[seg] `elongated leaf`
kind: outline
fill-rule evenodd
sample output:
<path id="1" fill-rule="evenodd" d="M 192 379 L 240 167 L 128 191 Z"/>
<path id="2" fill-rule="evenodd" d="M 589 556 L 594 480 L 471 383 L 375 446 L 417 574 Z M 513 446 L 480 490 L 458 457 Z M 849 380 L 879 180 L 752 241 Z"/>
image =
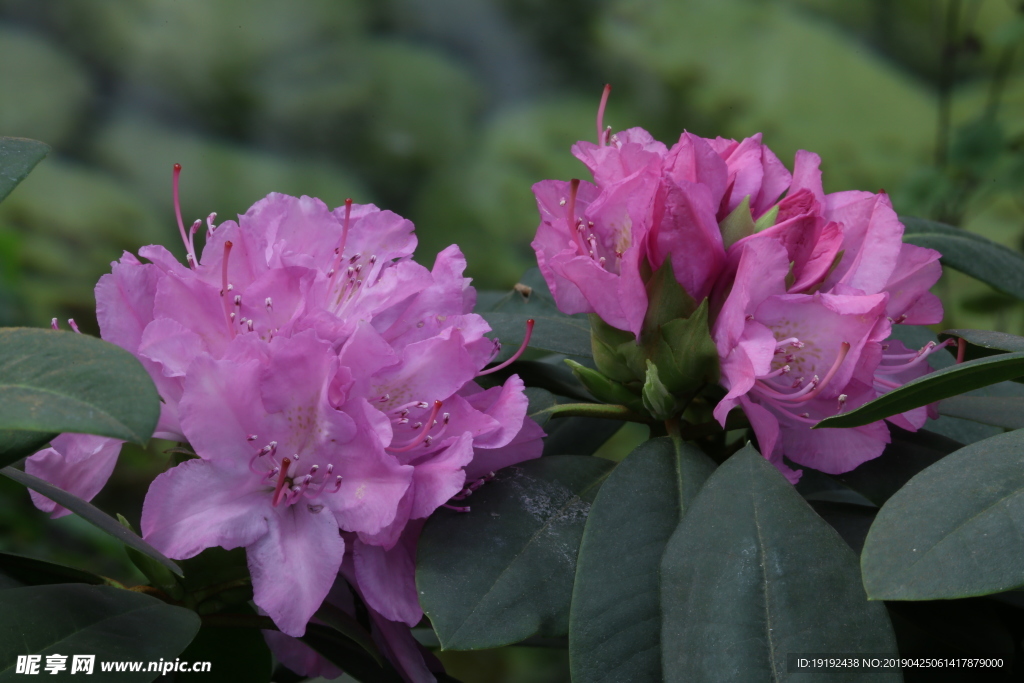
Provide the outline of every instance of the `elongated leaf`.
<path id="1" fill-rule="evenodd" d="M 78 515 L 88 522 L 130 547 L 157 561 L 179 576 L 183 575 L 179 566 L 122 525 L 116 520 L 89 503 L 73 495 L 68 493 L 37 477 L 10 467 L 0 469 L 1 474 L 43 495 Z"/>
<path id="2" fill-rule="evenodd" d="M 620 430 L 625 423 L 621 421 L 590 417 L 560 417 L 547 422 L 544 427 L 548 435 L 544 440 L 544 455 L 591 455 Z"/>
<path id="3" fill-rule="evenodd" d="M 0 137 L 0 201 L 4 200 L 10 193 L 50 151 L 50 146 L 38 141 L 24 138 Z"/>
<path id="4" fill-rule="evenodd" d="M 0 465 L 7 464 L 34 451 L 20 452 L 30 447 L 34 450 L 61 432 L 95 434 L 144 444 L 153 432 L 160 412 L 159 396 L 147 372 L 133 356 L 117 346 L 93 337 L 68 332 L 25 328 L 4 328 L 0 333 L 0 429 L 36 433 L 41 443 L 16 442 L 17 448 L 0 443 Z"/>
<path id="5" fill-rule="evenodd" d="M 109 585 L 109 580 L 89 572 L 58 564 L 20 555 L 5 553 L 0 553 L 0 573 L 24 585 L 39 585 L 65 583 L 84 583 L 94 585 Z"/>
<path id="6" fill-rule="evenodd" d="M 995 593 L 1024 585 L 1024 541 L 1019 530 L 1024 527 L 1024 432 L 1005 433 L 960 449 L 914 477 L 882 507 L 867 537 L 862 559 L 865 587 L 873 599 L 918 600 L 962 597 Z"/>
<path id="7" fill-rule="evenodd" d="M 664 680 L 668 683 L 699 681 L 809 681 L 805 673 L 787 673 L 788 653 L 895 653 L 895 640 L 883 604 L 869 602 L 861 585 L 856 556 L 832 528 L 815 513 L 778 471 L 749 445 L 721 465 L 708 480 L 670 540 L 662 562 L 662 645 Z M 863 681 L 860 671 L 829 671 L 828 681 Z M 874 679 L 900 681 L 899 671 L 879 673 Z"/>
<path id="8" fill-rule="evenodd" d="M 962 448 L 962 444 L 946 437 L 923 430 L 911 432 L 890 425 L 891 442 L 880 457 L 866 462 L 850 472 L 832 476 L 839 481 L 859 493 L 878 506 L 882 505 L 915 475 L 952 453 Z"/>
<path id="9" fill-rule="evenodd" d="M 417 583 L 421 603 L 444 649 L 475 649 L 497 647 L 535 636 L 559 636 L 567 633 L 569 608 L 578 547 L 592 499 L 614 465 L 610 461 L 584 456 L 549 456 L 501 470 L 495 480 L 479 489 L 465 501 L 472 509 L 467 514 L 440 508 L 429 520 L 421 535 L 417 555 Z"/>
<path id="10" fill-rule="evenodd" d="M 943 401 L 939 407 L 940 414 L 1008 429 L 1017 429 L 1024 428 L 1024 397 L 992 397 L 964 396 L 952 397 Z"/>
<path id="11" fill-rule="evenodd" d="M 951 329 L 943 332 L 940 336 L 944 338 L 953 337 L 963 338 L 972 345 L 997 352 L 1017 352 L 1024 351 L 1024 337 L 988 330 L 958 329 Z"/>
<path id="12" fill-rule="evenodd" d="M 18 655 L 42 654 L 41 674 L 46 662 L 46 655 L 67 655 L 65 677 L 70 673 L 73 654 L 96 654 L 94 673 L 84 679 L 92 681 L 123 681 L 141 683 L 155 680 L 161 672 L 101 672 L 101 662 L 174 660 L 186 647 L 200 629 L 200 619 L 194 612 L 167 604 L 144 594 L 110 587 L 79 584 L 59 584 L 8 589 L 0 592 L 0 614 L 5 616 L 0 622 L 0 681 L 27 681 L 25 676 L 14 673 Z"/>
<path id="13" fill-rule="evenodd" d="M 918 218 L 900 217 L 905 226 L 904 241 L 913 244 L 934 249 L 942 253 L 942 263 L 985 283 L 997 290 L 1024 300 L 1024 258 L 1016 252 L 976 234 L 949 225 Z"/>
<path id="14" fill-rule="evenodd" d="M 578 556 L 569 627 L 569 645 L 572 680 L 578 683 L 661 681 L 659 566 L 665 546 L 705 480 L 715 468 L 714 463 L 695 446 L 663 437 L 642 444 L 621 462 L 602 485 L 588 516 Z"/>
<path id="15" fill-rule="evenodd" d="M 852 411 L 822 420 L 814 428 L 836 428 L 860 426 L 969 391 L 1018 377 L 1024 376 L 1024 351 L 979 359 L 952 366 L 915 379 Z"/>

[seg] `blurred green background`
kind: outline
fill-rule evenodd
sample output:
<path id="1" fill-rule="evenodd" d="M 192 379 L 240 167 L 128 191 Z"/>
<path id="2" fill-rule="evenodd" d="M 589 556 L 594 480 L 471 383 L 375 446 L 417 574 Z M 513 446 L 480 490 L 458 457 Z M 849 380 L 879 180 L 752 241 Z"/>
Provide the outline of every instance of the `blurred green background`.
<path id="1" fill-rule="evenodd" d="M 349 197 L 396 211 L 416 222 L 424 264 L 449 243 L 460 243 L 478 288 L 509 288 L 534 259 L 529 246 L 538 219 L 529 186 L 542 179 L 579 177 L 585 170 L 568 152 L 573 141 L 595 138 L 594 116 L 603 83 L 614 85 L 607 121 L 617 129 L 641 125 L 671 145 L 684 128 L 704 136 L 745 137 L 757 131 L 788 165 L 801 147 L 822 155 L 826 191 L 885 188 L 900 213 L 944 220 L 1019 250 L 1024 240 L 1024 3 L 1016 0 L 230 0 L 0 0 L 0 135 L 30 137 L 52 144 L 53 154 L 0 206 L 0 325 L 46 325 L 51 317 L 75 317 L 85 331 L 96 332 L 92 286 L 123 250 L 159 241 L 180 252 L 169 189 L 172 163 L 182 162 L 182 204 L 186 223 L 216 210 L 223 221 L 272 191 L 318 196 L 334 207 Z M 74 518 L 51 524 L 27 505 L 27 495 L 0 481 L 0 549 L 81 564 L 131 581 L 128 564 L 95 558 L 123 556 Z M 441 654 L 453 673 L 469 683 L 568 681 L 567 657 L 559 650 L 514 648 L 498 652 Z M 947 276 L 938 287 L 947 305 L 946 327 L 986 327 L 1024 334 L 1024 308 L 966 277 Z M 137 522 L 145 485 L 168 461 L 156 446 L 127 454 L 98 504 Z M 615 454 L 643 435 L 625 433 Z"/>

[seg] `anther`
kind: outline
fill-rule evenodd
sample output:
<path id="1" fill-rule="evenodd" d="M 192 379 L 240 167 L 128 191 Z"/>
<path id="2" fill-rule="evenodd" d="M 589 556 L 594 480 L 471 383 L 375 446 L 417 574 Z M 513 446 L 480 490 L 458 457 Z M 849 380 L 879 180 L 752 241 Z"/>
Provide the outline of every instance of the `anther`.
<path id="1" fill-rule="evenodd" d="M 55 316 L 51 321 L 51 328 L 55 331 L 59 330 L 58 320 Z"/>
<path id="2" fill-rule="evenodd" d="M 234 303 L 237 307 L 241 305 L 241 296 L 239 295 L 235 295 L 234 298 Z"/>
<path id="3" fill-rule="evenodd" d="M 433 425 L 433 422 L 444 403 L 440 400 L 435 400 L 432 411 L 427 419 L 422 431 L 407 444 L 400 447 L 388 447 L 388 450 L 395 452 L 405 452 L 413 449 L 427 438 L 427 434 Z"/>
<path id="4" fill-rule="evenodd" d="M 265 307 L 266 307 L 268 311 L 272 310 L 273 304 L 272 306 L 272 301 L 271 297 L 267 297 L 265 301 Z"/>
<path id="5" fill-rule="evenodd" d="M 283 458 L 280 471 L 273 495 L 272 500 L 272 506 L 276 507 L 279 503 L 281 499 L 281 495 L 285 486 L 287 478 L 287 474 L 292 461 L 288 458 Z"/>
<path id="6" fill-rule="evenodd" d="M 69 318 L 68 323 L 70 327 L 75 333 L 79 333 L 80 334 L 81 332 L 78 326 L 73 318 Z"/>

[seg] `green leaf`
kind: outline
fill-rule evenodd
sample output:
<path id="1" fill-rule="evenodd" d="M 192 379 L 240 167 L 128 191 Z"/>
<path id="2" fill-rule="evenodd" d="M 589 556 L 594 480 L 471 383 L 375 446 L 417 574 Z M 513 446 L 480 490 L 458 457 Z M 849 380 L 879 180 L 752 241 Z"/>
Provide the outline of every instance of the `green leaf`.
<path id="1" fill-rule="evenodd" d="M 174 600 L 181 601 L 185 598 L 184 588 L 175 575 L 164 564 L 129 546 L 125 546 L 125 551 L 133 565 L 149 580 L 151 585 L 163 591 Z M 136 533 L 129 521 L 118 513 L 117 518 L 123 527 L 133 534 Z"/>
<path id="2" fill-rule="evenodd" d="M 544 426 L 547 436 L 544 440 L 543 456 L 558 455 L 591 455 L 620 430 L 625 423 L 619 420 L 612 420 L 594 417 L 560 417 L 550 421 Z"/>
<path id="3" fill-rule="evenodd" d="M 364 683 L 402 683 L 403 679 L 386 660 L 382 664 L 372 656 L 359 644 L 333 628 L 316 624 L 308 624 L 305 635 L 300 639 L 353 678 Z"/>
<path id="4" fill-rule="evenodd" d="M 676 279 L 671 261 L 671 256 L 667 256 L 659 269 L 654 272 L 646 284 L 648 307 L 642 324 L 641 339 L 643 345 L 647 346 L 647 338 L 658 339 L 661 326 L 672 320 L 688 317 L 697 308 L 697 304 Z"/>
<path id="5" fill-rule="evenodd" d="M 738 241 L 755 233 L 756 227 L 750 209 L 750 198 L 748 194 L 737 207 L 725 218 L 719 224 L 725 248 L 727 249 Z"/>
<path id="6" fill-rule="evenodd" d="M 912 432 L 890 425 L 891 442 L 879 457 L 865 462 L 852 471 L 833 477 L 880 507 L 915 475 L 950 454 L 962 448 L 962 444 L 938 434 L 923 430 Z"/>
<path id="7" fill-rule="evenodd" d="M 566 358 L 565 363 L 572 368 L 573 373 L 593 396 L 604 403 L 623 405 L 642 415 L 646 411 L 641 397 L 631 391 L 620 383 L 610 379 L 599 372 L 574 361 Z"/>
<path id="8" fill-rule="evenodd" d="M 787 653 L 895 653 L 896 644 L 884 605 L 868 601 L 860 580 L 856 556 L 834 530 L 819 517 L 771 464 L 749 445 L 727 460 L 711 475 L 670 540 L 662 562 L 662 640 L 664 680 L 668 683 L 702 680 L 804 680 L 805 674 L 790 675 L 787 671 Z M 861 681 L 862 671 L 829 672 L 829 681 Z M 902 680 L 898 671 L 878 673 L 878 680 Z"/>
<path id="9" fill-rule="evenodd" d="M 719 359 L 716 347 L 710 333 L 708 317 L 708 302 L 706 298 L 687 319 L 675 319 L 662 326 L 656 348 L 654 359 L 664 382 L 673 393 L 680 395 L 692 393 L 707 383 L 717 382 L 719 375 Z"/>
<path id="10" fill-rule="evenodd" d="M 569 649 L 572 680 L 581 683 L 605 681 L 646 683 L 661 680 L 659 569 L 665 546 L 705 480 L 715 468 L 714 463 L 696 447 L 664 436 L 641 444 L 620 463 L 601 487 L 588 515 L 578 557 L 569 626 Z"/>
<path id="11" fill-rule="evenodd" d="M 260 630 L 251 628 L 221 627 L 204 624 L 194 639 L 180 655 L 182 661 L 197 662 L 202 661 L 211 663 L 211 672 L 178 672 L 174 674 L 175 683 L 185 682 L 210 683 L 212 673 L 219 683 L 269 683 L 272 672 L 271 653 Z"/>
<path id="12" fill-rule="evenodd" d="M 10 193 L 50 151 L 50 146 L 38 141 L 23 138 L 5 137 L 0 137 L 0 201 L 6 198 Z"/>
<path id="13" fill-rule="evenodd" d="M 966 446 L 915 476 L 882 507 L 868 535 L 861 560 L 865 586 L 872 599 L 917 600 L 956 598 L 995 593 L 1024 585 L 1024 542 L 1019 531 L 1024 525 L 1024 432 L 1009 432 Z"/>
<path id="14" fill-rule="evenodd" d="M 657 366 L 647 359 L 647 373 L 642 392 L 642 399 L 644 407 L 656 420 L 667 420 L 674 414 L 676 407 L 676 402 L 673 396 L 659 378 Z"/>
<path id="15" fill-rule="evenodd" d="M 973 360 L 930 373 L 909 382 L 854 410 L 819 421 L 813 428 L 839 428 L 860 426 L 969 391 L 1019 377 L 1024 375 L 1024 352 L 1017 352 Z"/>
<path id="16" fill-rule="evenodd" d="M 954 337 L 961 338 L 968 342 L 967 359 L 989 356 L 1003 352 L 1019 352 L 1024 351 L 1024 337 L 988 330 L 960 329 L 951 329 L 943 332 L 939 337 L 944 338 Z"/>
<path id="17" fill-rule="evenodd" d="M 14 673 L 18 655 L 41 654 L 43 666 L 49 654 L 66 654 L 69 672 L 73 654 L 96 654 L 94 673 L 84 679 L 94 681 L 148 682 L 157 678 L 161 672 L 131 672 L 101 673 L 100 662 L 172 660 L 183 651 L 199 630 L 200 620 L 194 612 L 167 604 L 144 594 L 110 587 L 79 584 L 60 584 L 7 589 L 0 592 L 0 613 L 5 617 L 0 623 L 0 681 L 22 680 L 23 676 Z"/>
<path id="18" fill-rule="evenodd" d="M 960 395 L 949 398 L 940 403 L 939 410 L 942 415 L 969 420 L 980 423 L 1010 429 L 1019 429 L 1024 428 L 1024 397 L 999 397 L 965 396 Z"/>
<path id="19" fill-rule="evenodd" d="M 510 357 L 520 345 L 525 335 L 527 319 L 535 319 L 535 325 L 528 348 L 581 357 L 591 357 L 591 347 L 589 323 L 585 315 L 570 316 L 559 311 L 540 272 L 535 268 L 525 272 L 521 283 L 488 310 L 477 310 L 490 325 L 494 336 L 502 342 L 502 348 L 495 360 L 502 361 Z"/>
<path id="20" fill-rule="evenodd" d="M 152 381 L 138 360 L 125 350 L 96 338 L 70 332 L 24 328 L 0 328 L 0 348 L 4 349 L 0 362 L 0 429 L 36 432 L 44 443 L 62 432 L 97 434 L 144 445 L 154 430 L 160 411 L 160 400 Z M 14 451 L 4 446 L 0 465 L 8 464 L 29 453 Z"/>
<path id="21" fill-rule="evenodd" d="M 24 585 L 36 585 L 74 583 L 84 583 L 94 585 L 110 585 L 109 580 L 96 574 L 78 569 L 29 557 L 6 553 L 0 553 L 0 573 Z"/>
<path id="22" fill-rule="evenodd" d="M 422 532 L 417 553 L 417 583 L 421 604 L 433 625 L 443 649 L 477 649 L 499 647 L 536 635 L 552 637 L 566 634 L 577 551 L 588 511 L 600 485 L 615 465 L 611 461 L 585 456 L 549 456 L 500 470 L 496 478 L 464 501 L 472 509 L 467 514 L 441 508 L 430 517 Z"/>
<path id="23" fill-rule="evenodd" d="M 948 225 L 924 219 L 900 216 L 905 227 L 904 242 L 938 250 L 942 255 L 942 263 L 985 283 L 997 290 L 1015 297 L 1024 301 L 1024 258 L 1016 252 L 977 234 Z"/>
<path id="24" fill-rule="evenodd" d="M 37 477 L 10 467 L 0 469 L 1 474 L 43 495 L 78 515 L 101 530 L 112 536 L 127 546 L 134 549 L 155 560 L 179 576 L 183 576 L 180 567 L 136 535 L 124 527 L 116 520 L 89 503 Z"/>

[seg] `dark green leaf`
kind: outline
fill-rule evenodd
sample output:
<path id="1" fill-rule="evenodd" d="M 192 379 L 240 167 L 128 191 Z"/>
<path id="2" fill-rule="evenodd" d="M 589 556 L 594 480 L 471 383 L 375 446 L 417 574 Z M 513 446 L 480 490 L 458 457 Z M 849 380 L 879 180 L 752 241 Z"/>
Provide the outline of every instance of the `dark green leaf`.
<path id="1" fill-rule="evenodd" d="M 966 358 L 970 360 L 975 358 L 989 356 L 1004 352 L 1017 352 L 1024 351 L 1024 337 L 988 330 L 960 329 L 946 330 L 939 336 L 943 338 L 963 338 L 968 344 L 966 351 Z"/>
<path id="2" fill-rule="evenodd" d="M 646 284 L 648 307 L 643 321 L 641 334 L 643 338 L 651 337 L 658 338 L 661 326 L 672 320 L 688 317 L 696 308 L 697 304 L 676 279 L 670 256 L 667 256 L 659 269 L 654 272 Z"/>
<path id="3" fill-rule="evenodd" d="M 528 319 L 534 319 L 535 325 L 528 348 L 581 357 L 591 357 L 590 333 L 588 321 L 584 318 L 570 317 L 560 313 L 555 314 L 530 311 L 522 313 L 499 311 L 481 313 L 492 329 L 492 335 L 502 342 L 501 352 L 495 360 L 503 360 L 511 356 L 521 344 L 525 334 Z"/>
<path id="4" fill-rule="evenodd" d="M 0 430 L 0 465 L 10 464 L 36 452 L 46 446 L 58 434 L 18 430 Z"/>
<path id="5" fill-rule="evenodd" d="M 716 382 L 720 371 L 717 350 L 709 331 L 708 314 L 708 302 L 706 298 L 688 318 L 673 320 L 662 326 L 654 358 L 665 383 L 675 394 L 689 394 L 697 390 L 706 383 Z"/>
<path id="6" fill-rule="evenodd" d="M 84 679 L 101 682 L 108 681 L 147 682 L 156 679 L 160 672 L 100 672 L 100 663 L 111 661 L 143 661 L 172 660 L 183 651 L 199 630 L 199 617 L 194 612 L 167 604 L 144 594 L 110 587 L 79 584 L 59 584 L 8 589 L 0 592 L 0 613 L 5 617 L 0 623 L 0 681 L 16 681 L 25 678 L 14 673 L 18 655 L 41 654 L 45 665 L 47 654 L 68 655 L 67 665 L 70 672 L 72 654 L 96 654 L 94 673 Z"/>
<path id="7" fill-rule="evenodd" d="M 185 592 L 181 583 L 175 575 L 164 564 L 129 546 L 125 546 L 126 554 L 134 566 L 149 580 L 151 585 L 163 591 L 174 600 L 180 601 L 184 600 Z M 123 516 L 118 514 L 117 519 L 130 533 L 136 533 L 129 521 Z"/>
<path id="8" fill-rule="evenodd" d="M 373 641 L 371 634 L 354 618 L 342 610 L 329 603 L 325 602 L 314 616 L 328 626 L 358 645 L 380 665 L 384 664 L 384 660 Z"/>
<path id="9" fill-rule="evenodd" d="M 952 396 L 940 403 L 939 410 L 942 415 L 963 419 L 1008 429 L 1017 429 L 1024 428 L 1024 397 L 994 397 L 964 396 Z"/>
<path id="10" fill-rule="evenodd" d="M 521 344 L 525 334 L 527 319 L 535 319 L 535 325 L 529 346 L 531 348 L 574 356 L 591 357 L 591 347 L 589 323 L 585 315 L 570 316 L 560 312 L 538 270 L 533 268 L 524 275 L 519 285 L 487 310 L 477 310 L 492 327 L 493 335 L 501 341 L 503 347 L 495 360 L 500 361 L 509 358 Z"/>
<path id="11" fill-rule="evenodd" d="M 57 434 L 65 432 L 97 434 L 145 445 L 155 427 L 160 411 L 159 397 L 151 379 L 138 360 L 125 350 L 96 338 L 70 332 L 24 328 L 0 328 L 0 348 L 4 349 L 0 362 L 0 429 L 36 432 L 47 441 Z M 26 454 L 14 454 L 7 448 L 5 465 Z"/>
<path id="12" fill-rule="evenodd" d="M 1019 531 L 1024 525 L 1024 432 L 1009 432 L 966 446 L 915 476 L 883 506 L 867 538 L 862 558 L 865 586 L 873 599 L 918 600 L 955 598 L 994 593 L 1024 585 L 1024 542 Z"/>
<path id="13" fill-rule="evenodd" d="M 558 636 L 567 633 L 569 607 L 579 543 L 590 504 L 614 464 L 604 459 L 581 456 L 550 456 L 500 470 L 495 480 L 476 491 L 465 503 L 472 508 L 467 514 L 439 508 L 425 525 L 417 550 L 417 584 L 422 605 L 444 649 L 477 649 L 503 646 L 533 636 Z"/>
<path id="14" fill-rule="evenodd" d="M 0 553 L 0 573 L 24 585 L 40 585 L 64 583 L 83 583 L 95 585 L 108 585 L 108 580 L 103 577 L 81 570 L 29 557 L 14 554 Z"/>
<path id="15" fill-rule="evenodd" d="M 30 139 L 9 137 L 0 137 L 0 201 L 6 198 L 10 193 L 49 152 L 51 148 L 44 143 Z"/>
<path id="16" fill-rule="evenodd" d="M 659 566 L 666 544 L 695 495 L 716 466 L 708 457 L 692 445 L 661 437 L 640 445 L 621 462 L 602 485 L 588 516 L 578 557 L 569 626 L 571 678 L 579 683 L 603 681 L 647 683 L 661 678 Z"/>
<path id="17" fill-rule="evenodd" d="M 1005 354 L 966 362 L 933 372 L 911 381 L 854 410 L 822 420 L 814 428 L 839 428 L 860 426 L 969 391 L 1018 377 L 1024 376 L 1024 352 Z"/>
<path id="18" fill-rule="evenodd" d="M 539 425 L 543 426 L 550 418 L 550 414 L 549 409 L 558 404 L 557 397 L 547 390 L 535 387 L 527 386 L 524 392 L 528 399 L 528 403 L 527 416 L 536 421 Z"/>
<path id="19" fill-rule="evenodd" d="M 402 683 L 403 679 L 386 660 L 381 664 L 360 645 L 331 627 L 317 624 L 310 624 L 302 638 L 304 642 L 356 680 L 366 683 Z"/>
<path id="20" fill-rule="evenodd" d="M 860 581 L 856 556 L 832 528 L 818 516 L 773 466 L 748 445 L 720 466 L 708 480 L 670 540 L 662 562 L 662 644 L 665 681 L 809 680 L 806 674 L 788 674 L 787 653 L 895 653 L 895 641 L 883 604 L 869 602 Z M 861 681 L 861 671 L 828 672 L 828 681 Z M 877 680 L 902 680 L 898 671 L 878 673 Z"/>
<path id="21" fill-rule="evenodd" d="M 816 500 L 807 500 L 811 506 L 843 539 L 858 556 L 861 552 L 866 536 L 877 513 L 878 508 L 843 502 Z"/>
<path id="22" fill-rule="evenodd" d="M 916 474 L 962 447 L 962 444 L 946 437 L 923 430 L 911 432 L 890 425 L 891 442 L 880 457 L 867 461 L 852 471 L 838 475 L 833 475 L 835 479 L 861 494 L 876 505 L 881 506 Z"/>
<path id="23" fill-rule="evenodd" d="M 544 456 L 557 455 L 591 455 L 620 430 L 625 423 L 621 421 L 590 417 L 560 417 L 547 422 L 544 428 L 548 435 L 544 440 Z"/>
<path id="24" fill-rule="evenodd" d="M 89 503 L 37 477 L 10 467 L 0 469 L 1 474 L 43 495 L 78 515 L 88 522 L 115 538 L 127 546 L 135 549 L 149 557 L 154 559 L 179 576 L 183 576 L 180 567 L 136 535 L 124 527 L 116 520 Z"/>
<path id="25" fill-rule="evenodd" d="M 271 653 L 260 630 L 249 628 L 218 627 L 204 624 L 192 642 L 180 655 L 182 661 L 197 662 L 202 661 L 212 663 L 210 672 L 176 673 L 174 679 L 176 683 L 193 681 L 201 683 L 209 683 L 214 675 L 219 683 L 266 683 L 270 681 L 272 669 Z"/>
<path id="26" fill-rule="evenodd" d="M 918 218 L 900 217 L 905 226 L 904 241 L 913 244 L 934 249 L 942 253 L 942 263 L 985 283 L 997 290 L 1024 300 L 1024 258 L 1016 252 L 977 234 L 945 224 Z"/>

